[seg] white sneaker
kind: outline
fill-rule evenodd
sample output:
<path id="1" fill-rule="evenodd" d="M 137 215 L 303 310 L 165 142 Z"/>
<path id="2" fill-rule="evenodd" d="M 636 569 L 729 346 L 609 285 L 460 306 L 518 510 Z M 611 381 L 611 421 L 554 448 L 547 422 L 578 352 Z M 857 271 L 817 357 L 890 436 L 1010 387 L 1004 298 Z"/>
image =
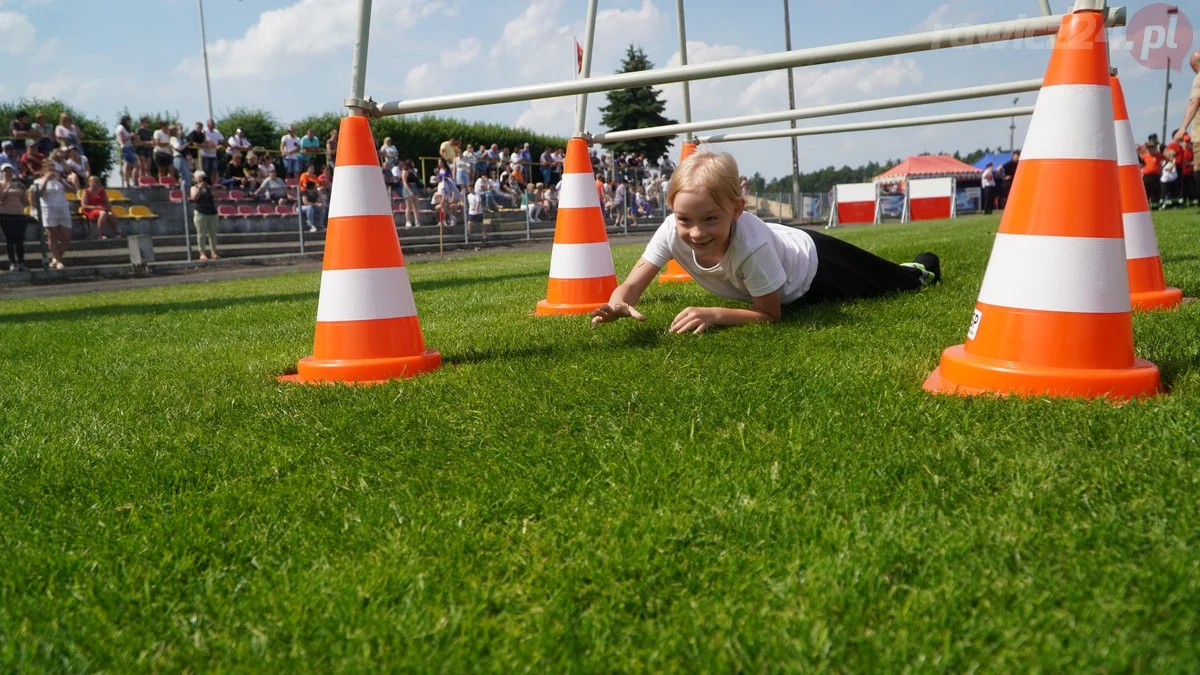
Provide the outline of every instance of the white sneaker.
<path id="1" fill-rule="evenodd" d="M 415 226 L 412 223 L 408 222 L 405 223 L 405 228 L 411 228 Z"/>
<path id="2" fill-rule="evenodd" d="M 449 227 L 452 228 L 456 226 L 456 219 L 455 217 L 451 217 L 449 221 Z"/>

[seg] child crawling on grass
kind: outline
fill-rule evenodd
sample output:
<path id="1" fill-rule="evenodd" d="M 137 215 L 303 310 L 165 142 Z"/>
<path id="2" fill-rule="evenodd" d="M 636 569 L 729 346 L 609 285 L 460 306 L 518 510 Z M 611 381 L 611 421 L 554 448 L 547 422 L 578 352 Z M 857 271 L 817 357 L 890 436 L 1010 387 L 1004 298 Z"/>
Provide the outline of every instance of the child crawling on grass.
<path id="1" fill-rule="evenodd" d="M 673 212 L 659 228 L 626 280 L 612 293 L 610 300 L 592 313 L 592 327 L 624 317 L 644 321 L 646 317 L 634 307 L 663 265 L 674 258 L 700 286 L 719 296 L 751 303 L 750 308 L 690 307 L 679 313 L 671 323 L 670 332 L 699 334 L 711 327 L 780 320 L 783 309 L 828 300 L 878 297 L 895 292 L 918 290 L 941 280 L 939 257 L 929 252 L 919 254 L 912 263 L 895 264 L 829 235 L 765 222 L 744 210 L 745 202 L 739 184 L 737 163 L 729 153 L 701 152 L 688 157 L 673 174 L 666 200 Z"/>

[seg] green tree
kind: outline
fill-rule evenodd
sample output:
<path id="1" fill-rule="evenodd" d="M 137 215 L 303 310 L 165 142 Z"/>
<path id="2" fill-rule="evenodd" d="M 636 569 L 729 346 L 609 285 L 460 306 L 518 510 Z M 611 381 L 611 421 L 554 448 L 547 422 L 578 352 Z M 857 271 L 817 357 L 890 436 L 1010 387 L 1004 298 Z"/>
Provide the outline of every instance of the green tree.
<path id="1" fill-rule="evenodd" d="M 629 89 L 610 91 L 607 95 L 607 105 L 601 108 L 602 115 L 601 122 L 609 130 L 628 130 L 662 126 L 677 123 L 663 115 L 666 105 L 661 91 L 648 86 Z M 673 143 L 670 137 L 660 137 L 606 144 L 606 150 L 615 153 L 644 153 L 649 159 L 656 159 L 666 154 Z M 622 73 L 650 70 L 653 66 L 641 49 L 630 44 L 622 64 Z"/>
<path id="2" fill-rule="evenodd" d="M 92 173 L 105 180 L 115 164 L 113 137 L 108 124 L 97 119 L 84 116 L 76 109 L 56 99 L 35 99 L 0 102 L 0 118 L 4 123 L 0 136 L 8 137 L 8 123 L 14 118 L 17 111 L 24 110 L 30 114 L 31 119 L 39 112 L 45 114 L 49 124 L 56 125 L 61 114 L 65 113 L 71 116 L 82 133 L 84 152 L 88 159 Z M 117 119 L 113 119 L 111 127 L 115 128 Z"/>

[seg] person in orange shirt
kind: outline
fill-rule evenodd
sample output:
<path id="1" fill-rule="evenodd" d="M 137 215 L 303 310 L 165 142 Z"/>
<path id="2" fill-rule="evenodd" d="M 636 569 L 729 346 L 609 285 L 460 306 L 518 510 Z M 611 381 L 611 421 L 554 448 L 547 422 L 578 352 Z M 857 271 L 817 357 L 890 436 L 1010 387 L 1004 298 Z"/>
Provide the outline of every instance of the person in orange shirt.
<path id="1" fill-rule="evenodd" d="M 1157 208 L 1161 195 L 1161 166 L 1162 162 L 1161 147 L 1158 145 L 1156 135 L 1152 135 L 1147 143 L 1138 148 L 1139 158 L 1142 165 L 1143 182 L 1148 200 L 1152 209 Z"/>
<path id="2" fill-rule="evenodd" d="M 1200 182 L 1195 170 L 1195 160 L 1193 144 L 1190 134 L 1185 134 L 1180 142 L 1181 150 L 1178 155 L 1180 160 L 1183 205 L 1195 205 L 1200 203 Z"/>

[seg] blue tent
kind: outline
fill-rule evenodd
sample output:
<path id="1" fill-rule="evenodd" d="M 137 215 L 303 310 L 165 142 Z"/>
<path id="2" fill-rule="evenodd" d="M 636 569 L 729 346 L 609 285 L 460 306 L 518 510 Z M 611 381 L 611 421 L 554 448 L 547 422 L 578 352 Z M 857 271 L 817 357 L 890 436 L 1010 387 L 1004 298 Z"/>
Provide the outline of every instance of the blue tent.
<path id="1" fill-rule="evenodd" d="M 981 170 L 985 168 L 988 163 L 993 163 L 995 167 L 998 167 L 1009 161 L 1012 157 L 1012 152 L 1004 152 L 1002 153 L 989 153 L 974 164 L 975 167 Z"/>

